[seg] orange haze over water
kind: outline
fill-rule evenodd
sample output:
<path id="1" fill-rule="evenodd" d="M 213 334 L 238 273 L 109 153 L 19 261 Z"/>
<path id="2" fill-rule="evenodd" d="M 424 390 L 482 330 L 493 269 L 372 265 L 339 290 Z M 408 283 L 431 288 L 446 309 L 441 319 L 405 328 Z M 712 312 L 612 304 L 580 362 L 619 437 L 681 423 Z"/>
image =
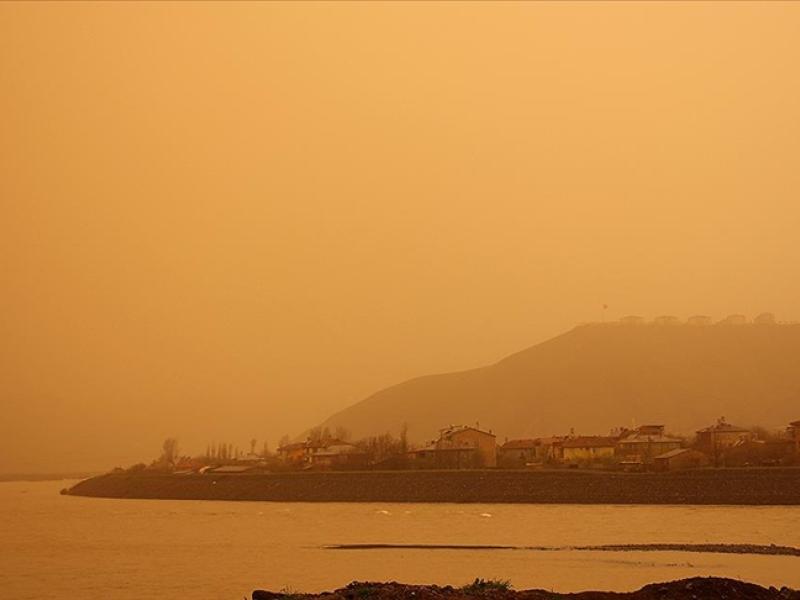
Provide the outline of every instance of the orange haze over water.
<path id="1" fill-rule="evenodd" d="M 177 436 L 187 451 L 200 452 L 210 440 L 247 443 L 296 433 L 378 389 L 412 376 L 483 365 L 583 322 L 626 315 L 750 313 L 771 310 L 784 319 L 800 319 L 800 202 L 800 5 L 793 3 L 446 3 L 242 3 L 2 3 L 0 13 L 0 472 L 106 468 L 152 458 L 166 436 Z"/>

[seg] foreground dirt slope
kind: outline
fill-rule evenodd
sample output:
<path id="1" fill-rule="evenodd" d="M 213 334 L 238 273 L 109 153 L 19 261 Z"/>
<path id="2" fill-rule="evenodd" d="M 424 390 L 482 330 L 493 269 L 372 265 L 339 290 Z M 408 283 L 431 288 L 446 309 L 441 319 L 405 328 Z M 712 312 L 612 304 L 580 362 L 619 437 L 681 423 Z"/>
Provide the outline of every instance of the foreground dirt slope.
<path id="1" fill-rule="evenodd" d="M 800 600 L 800 592 L 786 588 L 766 588 L 753 584 L 731 579 L 710 577 L 685 579 L 671 582 L 650 584 L 634 592 L 622 593 L 592 591 L 567 594 L 561 594 L 543 590 L 531 590 L 515 591 L 498 586 L 478 583 L 462 588 L 400 584 L 395 582 L 383 583 L 353 582 L 344 588 L 319 594 L 304 594 L 255 590 L 252 595 L 252 600 L 360 600 L 364 599 L 387 600 L 411 599 L 418 600 L 470 600 L 478 598 L 489 600 L 555 600 L 559 599 L 582 600 L 749 600 Z"/>

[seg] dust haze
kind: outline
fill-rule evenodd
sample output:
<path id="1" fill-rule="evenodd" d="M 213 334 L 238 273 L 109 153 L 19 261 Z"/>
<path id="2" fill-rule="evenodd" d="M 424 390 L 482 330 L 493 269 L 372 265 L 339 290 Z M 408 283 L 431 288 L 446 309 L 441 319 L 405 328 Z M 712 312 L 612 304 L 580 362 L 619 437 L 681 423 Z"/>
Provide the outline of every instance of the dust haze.
<path id="1" fill-rule="evenodd" d="M 384 387 L 416 376 L 482 366 L 586 322 L 637 314 L 646 316 L 775 312 L 783 321 L 800 319 L 797 233 L 800 222 L 800 6 L 792 3 L 580 3 L 183 4 L 1 4 L 0 22 L 0 472 L 104 469 L 154 456 L 164 438 L 174 435 L 188 452 L 199 452 L 211 441 L 268 441 L 273 449 L 282 434 L 295 435 Z"/>

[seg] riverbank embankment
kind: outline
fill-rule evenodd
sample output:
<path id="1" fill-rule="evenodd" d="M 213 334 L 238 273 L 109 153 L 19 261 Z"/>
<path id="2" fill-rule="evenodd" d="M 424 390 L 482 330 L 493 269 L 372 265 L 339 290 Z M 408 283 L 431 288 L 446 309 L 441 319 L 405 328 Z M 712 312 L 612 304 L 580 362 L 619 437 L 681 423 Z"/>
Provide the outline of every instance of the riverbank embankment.
<path id="1" fill-rule="evenodd" d="M 715 469 L 660 473 L 620 473 L 567 470 L 539 471 L 476 470 L 472 471 L 407 471 L 321 472 L 246 474 L 202 474 L 176 475 L 161 473 L 112 473 L 82 481 L 64 492 L 71 495 L 114 498 L 310 502 L 414 502 L 616 504 L 689 504 L 800 505 L 800 468 L 753 468 L 749 469 Z"/>

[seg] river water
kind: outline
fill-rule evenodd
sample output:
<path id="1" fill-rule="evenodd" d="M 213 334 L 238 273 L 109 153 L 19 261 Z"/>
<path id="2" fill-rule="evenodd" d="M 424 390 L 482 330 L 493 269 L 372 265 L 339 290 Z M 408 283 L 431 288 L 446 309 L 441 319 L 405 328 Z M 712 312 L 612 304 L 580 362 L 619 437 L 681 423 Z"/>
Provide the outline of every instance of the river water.
<path id="1" fill-rule="evenodd" d="M 58 490 L 75 482 L 0 482 L 0 597 L 21 600 L 55 596 L 80 600 L 148 600 L 152 599 L 239 600 L 256 588 L 317 591 L 341 586 L 353 580 L 396 580 L 421 583 L 463 584 L 477 577 L 509 579 L 518 590 L 533 587 L 563 591 L 594 589 L 632 590 L 650 582 L 702 575 L 735 577 L 766 585 L 800 587 L 800 557 L 665 552 L 629 552 L 417 549 L 329 550 L 323 545 L 368 543 L 545 546 L 662 543 L 743 543 L 800 546 L 800 507 L 628 506 L 596 505 L 342 504 L 198 501 L 117 500 L 59 496 Z"/>

